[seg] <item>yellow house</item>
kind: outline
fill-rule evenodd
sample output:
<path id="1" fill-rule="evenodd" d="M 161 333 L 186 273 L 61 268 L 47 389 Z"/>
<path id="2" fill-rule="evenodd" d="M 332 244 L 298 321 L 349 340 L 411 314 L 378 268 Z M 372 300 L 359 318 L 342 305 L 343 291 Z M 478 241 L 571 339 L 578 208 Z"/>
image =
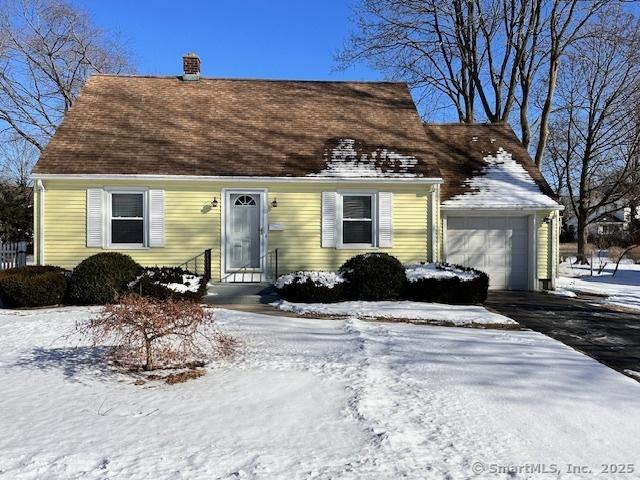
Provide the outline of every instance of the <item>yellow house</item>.
<path id="1" fill-rule="evenodd" d="M 200 78 L 198 58 L 188 53 L 184 59 L 184 75 L 164 77 L 96 75 L 90 79 L 34 168 L 36 262 L 71 268 L 90 255 L 113 250 L 128 254 L 144 265 L 183 266 L 202 272 L 206 266 L 214 282 L 262 282 L 294 270 L 335 270 L 350 256 L 367 251 L 389 252 L 405 263 L 445 261 L 486 270 L 493 289 L 552 289 L 557 272 L 560 205 L 553 199 L 550 189 L 508 125 L 422 125 L 406 84 L 390 82 L 328 82 L 216 79 Z"/>

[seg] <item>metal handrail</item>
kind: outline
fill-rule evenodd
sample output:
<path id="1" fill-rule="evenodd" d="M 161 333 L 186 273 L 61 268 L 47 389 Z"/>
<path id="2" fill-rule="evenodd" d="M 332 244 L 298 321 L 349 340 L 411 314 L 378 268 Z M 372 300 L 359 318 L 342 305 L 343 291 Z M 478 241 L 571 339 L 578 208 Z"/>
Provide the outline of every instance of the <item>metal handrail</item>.
<path id="1" fill-rule="evenodd" d="M 207 283 L 211 278 L 211 249 L 206 249 L 201 253 L 189 259 L 178 266 L 179 268 L 183 268 L 197 275 L 198 273 L 198 259 L 202 257 L 203 271 L 203 275 Z M 189 267 L 192 262 L 195 268 L 192 271 Z"/>

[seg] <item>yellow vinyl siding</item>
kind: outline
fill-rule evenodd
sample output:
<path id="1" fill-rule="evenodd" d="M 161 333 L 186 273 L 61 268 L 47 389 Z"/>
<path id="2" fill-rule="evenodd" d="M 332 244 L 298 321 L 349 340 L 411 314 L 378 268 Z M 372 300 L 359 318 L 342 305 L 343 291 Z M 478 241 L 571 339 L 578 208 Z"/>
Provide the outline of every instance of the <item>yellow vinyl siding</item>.
<path id="1" fill-rule="evenodd" d="M 165 247 L 159 248 L 131 249 L 113 249 L 128 254 L 144 265 L 177 265 L 209 248 L 220 244 L 219 235 L 219 208 L 205 211 L 204 207 L 214 197 L 209 189 L 190 184 L 188 192 L 179 186 L 168 183 L 163 185 L 153 184 L 154 188 L 165 189 Z M 106 185 L 101 185 L 94 182 L 68 182 L 50 181 L 44 183 L 47 189 L 45 208 L 45 258 L 47 263 L 70 268 L 74 266 L 86 257 L 105 250 L 98 248 L 86 248 L 86 189 L 90 187 L 119 186 L 144 187 L 149 186 L 138 183 L 110 182 Z M 219 268 L 218 258 L 212 258 L 212 268 Z"/>
<path id="2" fill-rule="evenodd" d="M 325 184 L 296 182 L 284 183 L 266 183 L 186 181 L 122 181 L 46 180 L 45 225 L 45 263 L 71 268 L 85 258 L 106 249 L 86 247 L 86 189 L 92 187 L 128 186 L 132 188 L 152 188 L 165 190 L 165 246 L 160 248 L 120 249 L 116 251 L 129 254 L 143 265 L 178 265 L 208 248 L 212 249 L 212 275 L 214 280 L 220 279 L 222 212 L 224 208 L 223 188 L 243 189 L 264 188 L 268 189 L 268 222 L 284 225 L 284 231 L 269 231 L 267 249 L 271 252 L 277 248 L 279 253 L 279 273 L 302 269 L 336 269 L 344 260 L 364 250 L 324 248 L 320 247 L 321 207 L 321 192 L 326 191 L 393 191 L 393 247 L 375 250 L 390 252 L 404 262 L 427 260 L 429 254 L 427 247 L 430 234 L 428 219 L 429 185 L 403 185 L 371 184 L 364 187 L 332 183 Z M 215 196 L 218 200 L 218 207 L 210 207 L 209 203 Z M 271 207 L 271 202 L 277 198 L 278 208 Z"/>
<path id="3" fill-rule="evenodd" d="M 551 262 L 550 271 L 551 278 L 557 278 L 559 274 L 559 265 L 560 259 L 559 248 L 560 244 L 559 240 L 561 219 L 559 211 L 555 211 L 551 215 L 553 219 L 553 224 L 550 228 L 551 236 L 549 244 L 552 251 L 549 255 L 550 261 Z"/>
<path id="4" fill-rule="evenodd" d="M 537 215 L 537 246 L 536 250 L 537 258 L 537 275 L 539 279 L 546 279 L 550 278 L 549 271 L 549 267 L 550 263 L 549 258 L 549 241 L 550 237 L 549 233 L 550 223 L 544 223 L 545 215 Z"/>
<path id="5" fill-rule="evenodd" d="M 321 191 L 344 191 L 353 192 L 379 190 L 378 191 L 393 191 L 393 247 L 374 249 L 396 255 L 402 262 L 423 261 L 427 258 L 427 193 L 415 190 L 427 190 L 423 187 L 403 188 L 387 185 L 347 188 L 343 185 L 335 186 L 302 185 L 298 184 L 282 185 L 274 184 L 269 189 L 269 222 L 284 225 L 284 231 L 270 231 L 268 242 L 268 250 L 278 249 L 279 271 L 284 272 L 306 269 L 334 270 L 350 257 L 363 251 L 362 249 L 340 248 L 320 248 L 321 220 Z M 278 202 L 278 207 L 274 209 L 270 205 L 275 197 Z"/>
<path id="6" fill-rule="evenodd" d="M 430 186 L 403 184 L 372 184 L 360 186 L 332 183 L 304 183 L 293 180 L 289 183 L 264 183 L 192 181 L 115 181 L 45 180 L 45 263 L 71 268 L 88 256 L 106 250 L 86 247 L 86 189 L 92 187 L 127 186 L 141 188 L 165 189 L 165 246 L 160 248 L 130 249 L 116 249 L 132 256 L 143 265 L 179 265 L 208 248 L 212 248 L 212 275 L 214 280 L 221 279 L 221 251 L 222 213 L 225 201 L 222 189 L 268 189 L 268 223 L 283 225 L 284 231 L 269 231 L 267 250 L 271 252 L 278 248 L 280 273 L 302 269 L 334 270 L 348 258 L 366 250 L 350 249 L 320 248 L 322 191 L 393 191 L 393 247 L 376 249 L 397 256 L 403 263 L 430 260 L 432 253 L 430 223 Z M 537 217 L 537 236 L 536 261 L 538 278 L 549 279 L 556 273 L 558 230 L 557 221 L 555 236 L 551 232 L 552 224 L 542 222 L 552 212 L 540 212 Z M 439 230 L 436 241 L 436 258 L 441 259 L 442 250 L 442 218 L 438 201 L 435 210 Z M 35 256 L 38 262 L 38 238 L 39 230 L 38 191 L 34 195 Z M 219 202 L 217 208 L 208 205 L 215 196 Z M 270 207 L 274 198 L 279 203 L 277 208 Z M 555 248 L 550 248 L 550 241 L 555 241 Z"/>
<path id="7" fill-rule="evenodd" d="M 538 214 L 537 219 L 538 228 L 537 235 L 538 240 L 537 245 L 537 267 L 538 278 L 542 280 L 549 280 L 557 275 L 557 266 L 559 262 L 559 215 L 558 211 L 550 212 L 549 211 Z M 549 219 L 547 223 L 544 223 L 545 219 Z"/>

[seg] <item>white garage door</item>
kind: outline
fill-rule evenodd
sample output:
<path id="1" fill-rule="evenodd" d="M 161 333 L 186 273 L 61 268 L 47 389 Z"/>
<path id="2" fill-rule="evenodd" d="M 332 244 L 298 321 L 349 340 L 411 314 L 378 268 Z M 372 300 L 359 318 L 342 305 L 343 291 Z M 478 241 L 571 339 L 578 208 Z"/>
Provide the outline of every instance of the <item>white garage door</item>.
<path id="1" fill-rule="evenodd" d="M 452 264 L 457 264 L 478 269 L 487 273 L 490 278 L 490 289 L 526 290 L 528 286 L 528 217 L 447 217 L 447 261 Z"/>

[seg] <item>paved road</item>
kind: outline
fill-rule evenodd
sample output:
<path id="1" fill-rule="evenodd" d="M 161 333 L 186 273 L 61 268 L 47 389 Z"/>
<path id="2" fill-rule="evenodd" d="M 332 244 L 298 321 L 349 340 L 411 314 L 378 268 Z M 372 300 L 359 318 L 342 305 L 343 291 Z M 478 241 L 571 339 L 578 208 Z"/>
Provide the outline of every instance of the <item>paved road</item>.
<path id="1" fill-rule="evenodd" d="M 593 305 L 597 300 L 593 298 L 570 298 L 534 292 L 491 292 L 487 301 L 487 306 L 514 319 L 524 326 L 552 337 L 578 350 L 619 371 L 627 369 L 640 372 L 640 314 L 624 313 L 613 311 L 602 305 Z"/>

